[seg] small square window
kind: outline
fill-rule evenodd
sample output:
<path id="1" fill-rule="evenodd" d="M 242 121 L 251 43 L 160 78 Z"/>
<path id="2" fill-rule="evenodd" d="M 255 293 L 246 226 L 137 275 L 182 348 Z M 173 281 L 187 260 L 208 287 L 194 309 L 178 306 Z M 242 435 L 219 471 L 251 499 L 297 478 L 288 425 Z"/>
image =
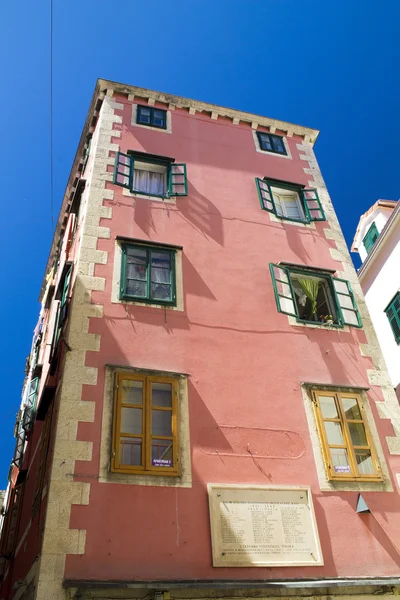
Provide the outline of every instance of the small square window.
<path id="1" fill-rule="evenodd" d="M 165 110 L 152 107 L 148 106 L 138 105 L 137 108 L 137 123 L 140 124 L 158 128 L 167 129 L 166 121 L 167 111 Z"/>
<path id="2" fill-rule="evenodd" d="M 161 247 L 141 245 L 123 244 L 123 257 L 121 267 L 121 281 L 120 298 L 154 304 L 176 305 L 175 276 L 175 250 L 165 249 Z"/>
<path id="3" fill-rule="evenodd" d="M 296 317 L 297 321 L 309 323 L 322 326 L 327 325 L 341 327 L 345 324 L 361 328 L 362 323 L 349 282 L 332 276 L 321 270 L 306 269 L 270 264 L 271 273 L 278 311 Z"/>
<path id="4" fill-rule="evenodd" d="M 385 310 L 385 312 L 389 321 L 396 343 L 400 345 L 400 292 L 397 292 L 393 299 Z"/>
<path id="5" fill-rule="evenodd" d="M 277 135 L 269 134 L 270 133 L 257 132 L 259 143 L 261 150 L 265 151 L 279 154 L 283 155 L 287 155 L 286 148 L 282 137 Z"/>
<path id="6" fill-rule="evenodd" d="M 314 407 L 327 473 L 329 480 L 366 481 L 382 481 L 382 476 L 364 413 L 360 394 L 335 391 L 326 391 L 314 390 L 312 394 Z"/>
<path id="7" fill-rule="evenodd" d="M 116 380 L 112 470 L 116 472 L 129 473 L 147 473 L 153 475 L 179 475 L 178 414 L 178 378 L 140 374 L 116 373 Z"/>

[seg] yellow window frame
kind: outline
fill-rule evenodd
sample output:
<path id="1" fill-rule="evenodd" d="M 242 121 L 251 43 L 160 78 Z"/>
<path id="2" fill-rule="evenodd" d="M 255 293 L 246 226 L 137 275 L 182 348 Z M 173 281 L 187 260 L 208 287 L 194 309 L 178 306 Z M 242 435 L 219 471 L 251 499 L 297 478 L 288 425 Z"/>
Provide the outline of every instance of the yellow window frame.
<path id="1" fill-rule="evenodd" d="M 382 481 L 383 479 L 379 463 L 364 410 L 361 396 L 357 393 L 334 391 L 312 390 L 312 401 L 322 447 L 323 454 L 328 480 L 353 481 L 361 482 Z M 332 458 L 330 448 L 342 448 L 346 450 L 350 469 L 350 473 L 341 473 L 335 472 Z M 375 472 L 371 474 L 363 474 L 359 472 L 356 459 L 356 451 L 361 451 L 363 450 L 370 452 L 373 465 Z M 324 422 L 333 422 L 340 423 L 341 430 L 344 443 L 340 445 L 329 444 L 326 430 Z M 361 423 L 364 427 L 367 445 L 354 445 L 351 438 L 349 427 L 349 423 Z M 334 397 L 338 418 L 327 418 L 323 416 L 319 400 L 320 397 Z M 347 398 L 356 399 L 360 414 L 362 419 L 347 419 L 342 401 L 343 398 Z"/>
<path id="2" fill-rule="evenodd" d="M 128 474 L 146 474 L 168 476 L 180 476 L 179 444 L 178 433 L 178 399 L 179 381 L 178 377 L 159 376 L 124 372 L 115 374 L 113 434 L 111 471 Z M 123 437 L 130 437 L 142 440 L 142 465 L 126 465 L 120 463 L 121 414 L 123 406 L 128 406 L 122 402 L 122 384 L 124 380 L 139 381 L 143 383 L 143 390 L 142 405 L 130 404 L 129 407 L 142 409 L 142 434 L 129 434 L 123 433 Z M 151 458 L 151 442 L 153 437 L 156 439 L 172 441 L 172 449 L 173 463 L 171 467 L 153 466 Z M 171 412 L 171 426 L 172 432 L 171 436 L 152 435 L 151 428 L 151 408 Z M 166 383 L 171 384 L 172 394 L 172 407 L 160 407 L 152 405 L 151 388 L 151 383 Z"/>

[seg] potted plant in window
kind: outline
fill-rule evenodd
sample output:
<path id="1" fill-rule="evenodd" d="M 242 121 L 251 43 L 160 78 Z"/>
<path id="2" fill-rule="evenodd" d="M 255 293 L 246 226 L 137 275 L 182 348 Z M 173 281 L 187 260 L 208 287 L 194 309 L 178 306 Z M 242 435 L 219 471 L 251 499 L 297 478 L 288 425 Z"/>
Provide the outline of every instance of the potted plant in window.
<path id="1" fill-rule="evenodd" d="M 327 325 L 333 325 L 334 321 L 333 320 L 333 316 L 331 315 L 320 315 L 320 320 Z"/>

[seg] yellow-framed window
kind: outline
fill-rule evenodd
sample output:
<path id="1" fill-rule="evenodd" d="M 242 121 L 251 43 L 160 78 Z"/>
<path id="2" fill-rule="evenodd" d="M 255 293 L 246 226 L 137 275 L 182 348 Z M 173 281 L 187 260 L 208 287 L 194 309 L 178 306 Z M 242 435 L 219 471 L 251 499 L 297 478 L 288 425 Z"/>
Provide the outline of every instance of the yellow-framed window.
<path id="1" fill-rule="evenodd" d="M 312 390 L 314 410 L 321 440 L 324 459 L 329 480 L 366 481 L 382 481 L 382 476 L 363 407 L 361 396 L 356 393 L 333 391 L 326 391 Z"/>
<path id="2" fill-rule="evenodd" d="M 115 390 L 114 423 L 112 457 L 112 471 L 124 473 L 140 473 L 156 475 L 179 475 L 178 416 L 178 378 L 131 373 L 116 373 L 115 378 Z"/>

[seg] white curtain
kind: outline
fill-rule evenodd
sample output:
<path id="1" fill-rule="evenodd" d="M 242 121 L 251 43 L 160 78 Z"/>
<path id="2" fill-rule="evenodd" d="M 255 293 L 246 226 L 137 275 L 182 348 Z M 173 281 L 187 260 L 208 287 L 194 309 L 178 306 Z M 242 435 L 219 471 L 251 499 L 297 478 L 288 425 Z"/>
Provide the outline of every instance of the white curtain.
<path id="1" fill-rule="evenodd" d="M 165 173 L 161 173 L 138 169 L 134 169 L 133 180 L 133 186 L 134 190 L 155 195 L 162 196 L 165 194 Z"/>

